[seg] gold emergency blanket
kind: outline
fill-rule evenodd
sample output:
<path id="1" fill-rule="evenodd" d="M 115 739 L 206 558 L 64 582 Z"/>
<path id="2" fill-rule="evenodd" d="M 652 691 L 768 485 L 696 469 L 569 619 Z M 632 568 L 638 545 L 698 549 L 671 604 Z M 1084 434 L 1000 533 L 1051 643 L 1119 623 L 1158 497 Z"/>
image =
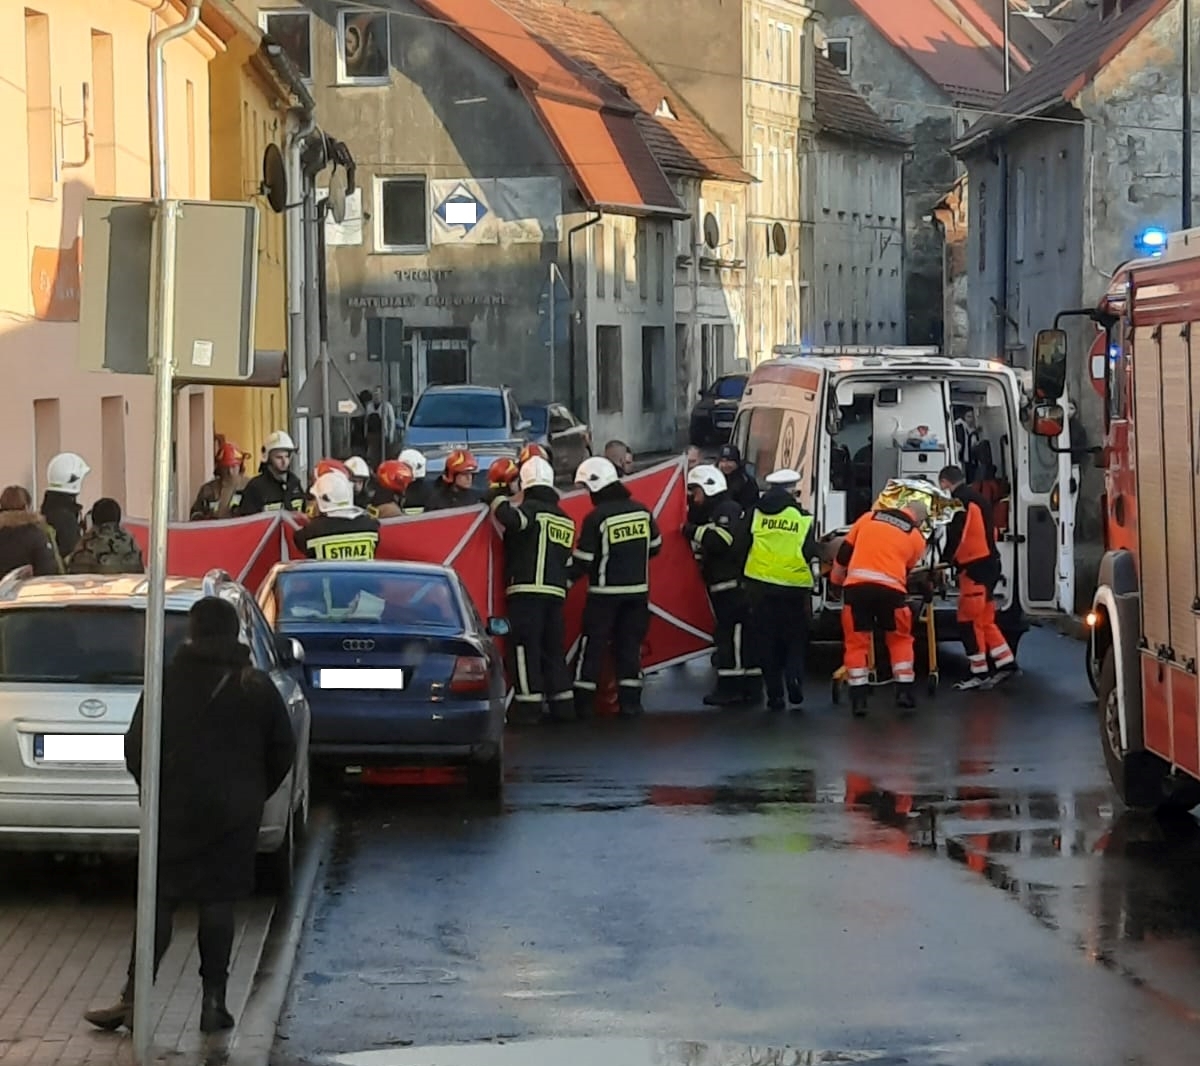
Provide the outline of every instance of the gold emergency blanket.
<path id="1" fill-rule="evenodd" d="M 891 509 L 902 509 L 906 504 L 916 501 L 925 504 L 929 513 L 929 519 L 922 527 L 927 536 L 934 528 L 949 524 L 956 513 L 962 510 L 962 503 L 939 486 L 922 479 L 890 479 L 872 506 L 872 510 Z"/>

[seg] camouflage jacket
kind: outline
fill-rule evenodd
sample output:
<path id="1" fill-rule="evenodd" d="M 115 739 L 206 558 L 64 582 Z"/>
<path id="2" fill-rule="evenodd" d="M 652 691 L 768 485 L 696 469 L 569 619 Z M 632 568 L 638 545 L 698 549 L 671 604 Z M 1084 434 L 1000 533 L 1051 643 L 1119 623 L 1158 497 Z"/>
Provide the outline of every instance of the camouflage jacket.
<path id="1" fill-rule="evenodd" d="M 66 572 L 73 574 L 98 574 L 145 573 L 145 564 L 141 549 L 130 533 L 113 522 L 89 529 L 66 559 Z"/>

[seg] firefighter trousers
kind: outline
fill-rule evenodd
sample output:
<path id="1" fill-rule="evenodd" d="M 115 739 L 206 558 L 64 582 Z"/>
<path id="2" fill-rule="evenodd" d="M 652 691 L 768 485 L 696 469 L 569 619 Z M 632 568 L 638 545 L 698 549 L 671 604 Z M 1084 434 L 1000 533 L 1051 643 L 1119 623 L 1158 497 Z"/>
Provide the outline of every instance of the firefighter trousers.
<path id="1" fill-rule="evenodd" d="M 962 638 L 968 657 L 971 674 L 985 677 L 989 672 L 989 657 L 997 669 L 1009 669 L 1015 664 L 1015 657 L 997 624 L 993 585 L 977 581 L 964 573 L 959 574 L 958 582 L 959 594 L 957 613 Z"/>
<path id="2" fill-rule="evenodd" d="M 544 700 L 548 702 L 552 716 L 559 718 L 573 718 L 573 693 L 570 674 L 565 659 L 564 599 L 552 595 L 533 593 L 509 594 L 507 601 L 508 617 L 511 629 L 509 642 L 515 703 L 538 715 Z"/>
<path id="3" fill-rule="evenodd" d="M 641 648 L 649 626 L 650 613 L 647 595 L 608 595 L 589 592 L 583 612 L 581 642 L 575 684 L 578 706 L 593 698 L 598 686 L 606 650 L 611 645 L 618 686 L 618 698 L 621 709 L 640 710 L 642 685 Z"/>
<path id="4" fill-rule="evenodd" d="M 749 600 L 744 589 L 740 587 L 709 593 L 715 620 L 714 642 L 718 692 L 743 692 L 748 676 L 757 682 L 762 670 L 749 662 L 750 637 L 748 626 L 750 617 Z"/>
<path id="5" fill-rule="evenodd" d="M 913 617 L 904 593 L 886 586 L 874 584 L 855 584 L 844 589 L 843 598 L 844 665 L 849 686 L 857 687 L 869 684 L 869 657 L 876 630 L 883 631 L 893 679 L 899 684 L 912 684 L 915 680 L 914 643 L 912 632 Z M 849 626 L 845 617 L 846 610 L 850 612 Z"/>
<path id="6" fill-rule="evenodd" d="M 750 606 L 753 660 L 760 667 L 768 701 L 784 699 L 785 689 L 795 694 L 802 691 L 808 645 L 811 607 L 811 589 L 771 585 L 763 582 L 751 581 L 747 583 Z"/>

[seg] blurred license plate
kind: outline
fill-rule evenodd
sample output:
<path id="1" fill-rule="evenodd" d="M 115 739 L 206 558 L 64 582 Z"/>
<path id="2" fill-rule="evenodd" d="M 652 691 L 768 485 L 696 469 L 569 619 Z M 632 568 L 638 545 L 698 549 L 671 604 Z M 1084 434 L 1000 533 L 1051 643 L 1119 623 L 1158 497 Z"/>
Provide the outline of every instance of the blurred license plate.
<path id="1" fill-rule="evenodd" d="M 34 755 L 36 760 L 45 763 L 125 763 L 124 736 L 119 734 L 47 735 L 34 736 Z"/>
<path id="2" fill-rule="evenodd" d="M 389 690 L 402 690 L 404 686 L 404 671 L 399 668 L 322 668 L 317 673 L 317 688 L 329 690 L 359 690 L 366 689 Z"/>

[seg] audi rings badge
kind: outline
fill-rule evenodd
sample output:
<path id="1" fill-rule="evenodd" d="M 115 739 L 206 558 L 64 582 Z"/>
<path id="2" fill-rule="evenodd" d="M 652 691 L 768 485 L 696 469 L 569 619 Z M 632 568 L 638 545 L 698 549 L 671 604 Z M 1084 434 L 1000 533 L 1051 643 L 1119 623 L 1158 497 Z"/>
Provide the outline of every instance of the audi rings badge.
<path id="1" fill-rule="evenodd" d="M 342 646 L 344 650 L 352 652 L 364 652 L 374 650 L 376 643 L 373 639 L 347 639 L 342 641 Z"/>

